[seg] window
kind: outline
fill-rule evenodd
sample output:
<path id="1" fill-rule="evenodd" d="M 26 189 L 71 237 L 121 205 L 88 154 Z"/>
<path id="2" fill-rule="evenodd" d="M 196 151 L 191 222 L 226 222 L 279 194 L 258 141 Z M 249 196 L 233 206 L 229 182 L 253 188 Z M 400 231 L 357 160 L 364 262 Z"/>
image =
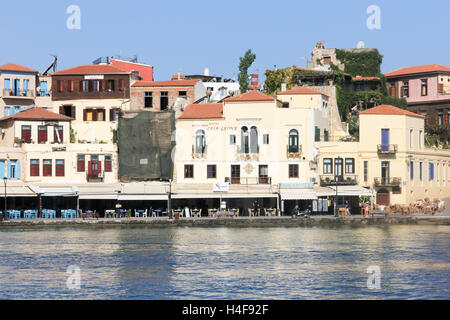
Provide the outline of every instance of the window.
<path id="1" fill-rule="evenodd" d="M 268 165 L 259 165 L 259 184 L 269 184 L 268 169 Z"/>
<path id="2" fill-rule="evenodd" d="M 331 61 L 331 57 L 329 56 L 324 56 L 323 59 L 323 64 L 326 65 L 330 65 Z"/>
<path id="3" fill-rule="evenodd" d="M 109 156 L 105 156 L 105 167 L 104 171 L 107 172 L 112 172 L 112 156 L 108 155 Z"/>
<path id="4" fill-rule="evenodd" d="M 367 182 L 368 180 L 368 161 L 364 161 L 364 182 Z"/>
<path id="5" fill-rule="evenodd" d="M 354 88 L 355 86 L 354 91 L 358 92 L 359 91 L 363 91 L 364 89 L 364 88 L 363 84 L 358 82 L 359 83 L 355 83 Z"/>
<path id="6" fill-rule="evenodd" d="M 230 135 L 230 145 L 235 145 L 236 143 L 236 135 Z"/>
<path id="7" fill-rule="evenodd" d="M 442 110 L 441 109 L 438 113 L 437 118 L 437 124 L 439 125 L 443 125 L 444 123 L 444 119 Z"/>
<path id="8" fill-rule="evenodd" d="M 299 151 L 299 134 L 297 130 L 294 129 L 289 132 L 288 148 L 288 152 L 291 153 L 298 153 Z"/>
<path id="9" fill-rule="evenodd" d="M 52 176 L 52 160 L 43 160 L 43 176 Z"/>
<path id="10" fill-rule="evenodd" d="M 59 107 L 59 114 L 64 115 L 70 117 L 74 119 L 76 119 L 76 107 L 72 105 L 64 105 Z"/>
<path id="11" fill-rule="evenodd" d="M 315 140 L 316 142 L 320 142 L 320 129 L 319 127 L 315 127 Z"/>
<path id="12" fill-rule="evenodd" d="M 83 111 L 83 115 L 84 121 L 106 121 L 105 116 L 105 110 L 103 109 L 86 109 Z"/>
<path id="13" fill-rule="evenodd" d="M 110 119 L 111 123 L 113 121 L 118 121 L 119 113 L 119 109 L 115 108 L 111 109 L 110 110 Z"/>
<path id="14" fill-rule="evenodd" d="M 283 102 L 282 104 L 282 108 L 289 108 L 290 105 L 289 102 Z"/>
<path id="15" fill-rule="evenodd" d="M 414 180 L 414 163 L 412 160 L 410 163 L 410 180 Z"/>
<path id="16" fill-rule="evenodd" d="M 124 79 L 120 79 L 119 82 L 119 90 L 123 91 L 125 88 L 125 81 Z"/>
<path id="17" fill-rule="evenodd" d="M 89 80 L 83 80 L 81 81 L 80 82 L 80 91 L 84 92 L 88 92 L 89 90 Z"/>
<path id="18" fill-rule="evenodd" d="M 40 169 L 39 166 L 39 160 L 37 159 L 34 159 L 30 160 L 30 175 L 31 177 L 35 177 L 39 176 Z"/>
<path id="19" fill-rule="evenodd" d="M 26 143 L 31 143 L 31 126 L 29 125 L 22 125 L 22 133 L 21 131 L 22 136 L 22 140 Z"/>
<path id="20" fill-rule="evenodd" d="M 40 84 L 40 96 L 47 96 L 47 81 L 41 81 Z"/>
<path id="21" fill-rule="evenodd" d="M 184 168 L 184 175 L 185 179 L 194 178 L 194 166 L 192 165 L 185 165 Z"/>
<path id="22" fill-rule="evenodd" d="M 77 160 L 77 172 L 85 172 L 85 156 L 83 155 L 78 155 Z"/>
<path id="23" fill-rule="evenodd" d="M 429 163 L 429 179 L 430 181 L 434 180 L 434 163 Z"/>
<path id="24" fill-rule="evenodd" d="M 29 81 L 30 80 L 26 79 L 24 81 L 24 92 L 27 97 L 28 95 L 29 85 Z"/>
<path id="25" fill-rule="evenodd" d="M 9 91 L 10 89 L 10 79 L 5 79 L 4 82 L 4 91 Z"/>
<path id="26" fill-rule="evenodd" d="M 57 143 L 62 144 L 64 140 L 63 133 L 63 126 L 54 126 L 54 142 Z"/>
<path id="27" fill-rule="evenodd" d="M 198 154 L 205 154 L 206 152 L 206 144 L 205 131 L 203 130 L 197 130 L 196 134 L 195 143 L 195 153 Z"/>
<path id="28" fill-rule="evenodd" d="M 152 92 L 145 92 L 144 101 L 144 107 L 147 108 L 152 108 L 153 106 L 153 96 Z"/>
<path id="29" fill-rule="evenodd" d="M 419 148 L 422 148 L 422 130 L 419 130 Z"/>
<path id="30" fill-rule="evenodd" d="M 402 93 L 402 97 L 409 97 L 409 81 L 405 81 L 404 83 L 403 81 Z"/>
<path id="31" fill-rule="evenodd" d="M 268 145 L 269 143 L 269 134 L 264 134 L 263 137 L 263 143 L 264 145 Z"/>
<path id="32" fill-rule="evenodd" d="M 242 127 L 241 130 L 241 148 L 240 153 L 243 153 L 248 154 L 249 152 L 249 139 L 250 141 L 248 129 L 247 127 Z"/>
<path id="33" fill-rule="evenodd" d="M 333 161 L 335 162 L 334 169 L 335 175 L 340 177 L 343 176 L 343 159 L 341 158 L 337 158 Z"/>
<path id="34" fill-rule="evenodd" d="M 299 165 L 297 164 L 290 164 L 289 167 L 289 178 L 299 178 Z"/>
<path id="35" fill-rule="evenodd" d="M 323 173 L 326 174 L 331 174 L 333 173 L 332 166 L 332 159 L 330 158 L 325 158 L 323 161 Z"/>
<path id="36" fill-rule="evenodd" d="M 324 141 L 327 142 L 329 141 L 329 131 L 325 129 L 324 130 Z"/>
<path id="37" fill-rule="evenodd" d="M 348 174 L 354 174 L 355 170 L 354 166 L 355 160 L 352 158 L 348 158 L 346 159 L 345 160 L 345 173 Z"/>
<path id="38" fill-rule="evenodd" d="M 20 165 L 20 161 L 16 160 L 10 160 L 12 161 L 8 161 L 7 175 L 8 179 L 20 179 L 21 172 Z"/>
<path id="39" fill-rule="evenodd" d="M 93 91 L 95 92 L 99 92 L 101 89 L 101 84 L 100 80 L 93 80 L 92 83 Z"/>
<path id="40" fill-rule="evenodd" d="M 166 110 L 168 107 L 169 101 L 168 92 L 162 91 L 160 97 L 160 110 Z"/>
<path id="41" fill-rule="evenodd" d="M 240 184 L 240 165 L 231 165 L 231 183 L 234 184 Z"/>
<path id="42" fill-rule="evenodd" d="M 108 80 L 107 83 L 107 91 L 110 92 L 114 92 L 115 90 L 115 81 L 113 80 Z"/>
<path id="43" fill-rule="evenodd" d="M 216 172 L 217 170 L 216 165 L 208 165 L 207 168 L 207 178 L 210 179 L 216 179 Z"/>
<path id="44" fill-rule="evenodd" d="M 64 177 L 65 175 L 65 167 L 64 160 L 56 160 L 55 173 L 57 177 Z"/>
<path id="45" fill-rule="evenodd" d="M 61 92 L 59 93 L 63 92 L 64 86 L 63 80 L 57 80 L 57 88 L 58 92 Z"/>
<path id="46" fill-rule="evenodd" d="M 250 131 L 250 152 L 254 154 L 255 154 L 259 152 L 258 137 L 258 133 L 257 128 L 253 126 Z"/>
<path id="47" fill-rule="evenodd" d="M 38 126 L 38 142 L 39 144 L 44 143 L 46 143 L 48 139 L 47 138 L 47 126 Z"/>
<path id="48" fill-rule="evenodd" d="M 74 92 L 74 80 L 68 80 L 68 88 L 69 92 Z"/>
<path id="49" fill-rule="evenodd" d="M 179 91 L 179 97 L 181 98 L 185 98 L 186 100 L 187 96 L 187 91 Z"/>
<path id="50" fill-rule="evenodd" d="M 428 80 L 426 79 L 422 79 L 421 82 L 421 96 L 427 96 L 428 94 Z"/>
<path id="51" fill-rule="evenodd" d="M 423 164 L 421 161 L 419 164 L 419 176 L 421 182 L 423 179 Z"/>

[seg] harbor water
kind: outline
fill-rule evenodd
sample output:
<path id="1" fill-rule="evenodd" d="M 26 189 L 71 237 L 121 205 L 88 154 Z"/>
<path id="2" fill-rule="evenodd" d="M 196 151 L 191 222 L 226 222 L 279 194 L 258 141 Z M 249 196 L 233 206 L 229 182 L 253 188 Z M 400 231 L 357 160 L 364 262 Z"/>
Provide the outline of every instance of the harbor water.
<path id="1" fill-rule="evenodd" d="M 0 299 L 184 299 L 260 299 L 264 300 L 335 299 L 450 299 L 450 227 L 434 225 L 386 225 L 361 227 L 250 228 L 145 227 L 61 227 L 29 228 L 21 227 L 0 229 Z M 378 267 L 379 288 L 368 286 L 369 272 Z"/>

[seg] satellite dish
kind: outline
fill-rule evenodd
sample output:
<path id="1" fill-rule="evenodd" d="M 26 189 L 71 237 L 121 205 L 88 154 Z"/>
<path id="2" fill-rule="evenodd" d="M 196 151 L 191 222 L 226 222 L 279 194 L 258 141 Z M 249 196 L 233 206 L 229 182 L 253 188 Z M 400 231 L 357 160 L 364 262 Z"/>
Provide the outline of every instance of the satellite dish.
<path id="1" fill-rule="evenodd" d="M 359 41 L 357 45 L 358 50 L 359 49 L 361 49 L 365 48 L 365 44 L 364 41 Z"/>

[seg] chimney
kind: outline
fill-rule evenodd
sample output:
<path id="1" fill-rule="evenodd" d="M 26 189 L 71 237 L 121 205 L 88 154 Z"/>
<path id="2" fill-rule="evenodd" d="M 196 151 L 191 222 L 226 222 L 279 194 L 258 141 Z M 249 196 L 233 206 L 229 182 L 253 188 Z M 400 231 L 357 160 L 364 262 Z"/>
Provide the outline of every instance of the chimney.
<path id="1" fill-rule="evenodd" d="M 179 81 L 181 77 L 181 73 L 179 72 L 178 72 L 178 79 Z"/>
<path id="2" fill-rule="evenodd" d="M 205 67 L 204 72 L 204 76 L 209 76 L 209 68 Z"/>

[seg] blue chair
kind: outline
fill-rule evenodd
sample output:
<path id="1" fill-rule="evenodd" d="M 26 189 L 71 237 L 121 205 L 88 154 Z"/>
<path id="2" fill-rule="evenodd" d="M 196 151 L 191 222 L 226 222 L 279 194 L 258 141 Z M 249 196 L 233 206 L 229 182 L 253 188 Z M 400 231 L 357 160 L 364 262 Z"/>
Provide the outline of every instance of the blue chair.
<path id="1" fill-rule="evenodd" d="M 43 216 L 43 218 L 46 219 L 56 219 L 56 210 L 52 210 L 44 209 L 42 210 Z"/>
<path id="2" fill-rule="evenodd" d="M 77 215 L 76 210 L 70 209 L 66 209 L 68 210 L 61 210 L 61 217 L 64 219 L 73 219 L 77 218 Z"/>
<path id="3" fill-rule="evenodd" d="M 24 213 L 24 219 L 37 219 L 38 215 L 38 210 L 25 210 Z"/>
<path id="4" fill-rule="evenodd" d="M 21 217 L 21 211 L 17 210 L 7 210 L 8 214 L 10 219 L 20 219 Z"/>

